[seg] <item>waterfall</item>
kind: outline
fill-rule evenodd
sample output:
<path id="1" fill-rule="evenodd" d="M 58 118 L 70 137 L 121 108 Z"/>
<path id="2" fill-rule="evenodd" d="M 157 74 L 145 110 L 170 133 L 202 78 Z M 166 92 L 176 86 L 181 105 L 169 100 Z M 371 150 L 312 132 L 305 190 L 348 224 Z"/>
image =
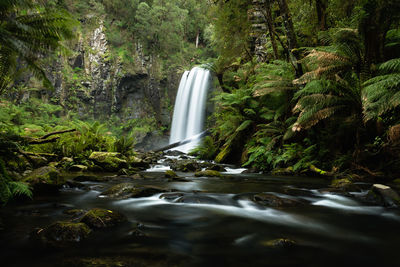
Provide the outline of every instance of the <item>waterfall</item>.
<path id="1" fill-rule="evenodd" d="M 185 139 L 194 138 L 195 140 L 188 144 L 175 149 L 185 152 L 188 152 L 198 144 L 199 140 L 194 137 L 201 133 L 203 129 L 205 114 L 205 108 L 207 97 L 207 93 L 211 83 L 211 76 L 208 70 L 197 67 L 194 67 L 190 72 L 186 70 L 181 79 L 175 103 L 174 111 L 171 129 L 170 144 L 185 140 Z"/>

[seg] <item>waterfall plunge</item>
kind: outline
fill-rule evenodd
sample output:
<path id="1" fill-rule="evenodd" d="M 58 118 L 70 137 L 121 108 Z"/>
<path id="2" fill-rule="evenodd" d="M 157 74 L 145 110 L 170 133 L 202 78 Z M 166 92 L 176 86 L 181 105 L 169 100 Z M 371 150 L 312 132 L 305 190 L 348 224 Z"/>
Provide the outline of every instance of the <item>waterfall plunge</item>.
<path id="1" fill-rule="evenodd" d="M 211 76 L 209 71 L 195 66 L 190 72 L 186 70 L 181 79 L 175 103 L 174 111 L 171 129 L 170 144 L 185 140 L 186 139 L 193 138 L 194 140 L 188 144 L 181 146 L 175 149 L 184 152 L 188 152 L 198 144 L 199 140 L 194 137 L 203 131 L 207 93 L 211 83 Z"/>

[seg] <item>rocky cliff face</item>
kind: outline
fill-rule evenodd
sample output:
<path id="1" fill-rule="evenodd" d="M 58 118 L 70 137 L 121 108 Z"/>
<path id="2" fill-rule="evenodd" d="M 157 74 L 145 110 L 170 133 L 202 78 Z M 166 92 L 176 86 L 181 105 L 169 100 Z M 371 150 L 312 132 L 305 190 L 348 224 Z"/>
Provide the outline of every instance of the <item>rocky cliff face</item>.
<path id="1" fill-rule="evenodd" d="M 140 43 L 134 45 L 135 51 L 131 56 L 131 63 L 128 67 L 111 51 L 111 47 L 107 39 L 107 30 L 101 21 L 94 29 L 85 34 L 81 33 L 72 50 L 72 54 L 68 58 L 60 56 L 49 61 L 49 65 L 46 69 L 49 77 L 55 88 L 53 92 L 41 91 L 41 97 L 45 96 L 49 102 L 62 105 L 66 110 L 75 110 L 82 118 L 92 118 L 106 121 L 111 116 L 117 116 L 122 122 L 134 119 L 156 118 L 158 125 L 168 127 L 171 120 L 171 109 L 167 106 L 173 103 L 180 77 L 179 73 L 168 78 L 161 79 L 157 66 L 156 57 L 145 54 Z"/>

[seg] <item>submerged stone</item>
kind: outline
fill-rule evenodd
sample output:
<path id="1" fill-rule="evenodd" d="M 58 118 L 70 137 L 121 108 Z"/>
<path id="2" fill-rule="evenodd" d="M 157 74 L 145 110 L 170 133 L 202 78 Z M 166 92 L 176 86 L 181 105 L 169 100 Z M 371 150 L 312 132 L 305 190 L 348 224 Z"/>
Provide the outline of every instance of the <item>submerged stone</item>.
<path id="1" fill-rule="evenodd" d="M 82 217 L 81 222 L 86 224 L 87 225 L 91 228 L 102 228 L 111 227 L 119 224 L 126 221 L 127 220 L 125 216 L 118 212 L 110 210 L 96 208 L 89 211 Z"/>
<path id="2" fill-rule="evenodd" d="M 295 207 L 304 205 L 305 203 L 298 200 L 291 199 L 277 196 L 273 194 L 269 193 L 261 193 L 254 195 L 252 198 L 253 201 L 261 205 L 272 207 Z"/>
<path id="3" fill-rule="evenodd" d="M 207 169 L 205 170 L 209 170 L 221 172 L 225 172 L 228 170 L 224 169 L 226 168 L 222 166 L 217 164 L 212 164 L 211 166 L 207 167 Z"/>
<path id="4" fill-rule="evenodd" d="M 47 227 L 43 229 L 37 229 L 32 233 L 31 237 L 39 241 L 43 244 L 47 246 L 56 247 L 61 248 L 70 246 L 75 244 L 87 238 L 91 231 L 89 227 L 85 223 L 67 222 L 60 221 L 54 223 Z"/>
<path id="5" fill-rule="evenodd" d="M 111 187 L 111 188 L 101 194 L 102 197 L 107 197 L 117 199 L 123 199 L 132 198 L 147 197 L 160 193 L 169 192 L 166 190 L 158 187 L 152 186 L 146 186 L 138 187 L 131 183 L 123 183 Z"/>

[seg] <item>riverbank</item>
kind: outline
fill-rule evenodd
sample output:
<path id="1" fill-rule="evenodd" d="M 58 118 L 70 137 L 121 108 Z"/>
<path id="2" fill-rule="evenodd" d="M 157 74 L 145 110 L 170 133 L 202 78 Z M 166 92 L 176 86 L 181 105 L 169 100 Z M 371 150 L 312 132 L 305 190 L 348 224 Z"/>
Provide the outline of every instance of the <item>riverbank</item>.
<path id="1" fill-rule="evenodd" d="M 146 168 L 134 174 L 68 172 L 65 176 L 66 183 L 55 192 L 36 194 L 33 200 L 11 204 L 1 209 L 1 241 L 3 262 L 8 266 L 53 266 L 54 261 L 63 266 L 202 266 L 206 265 L 235 266 L 265 266 L 266 261 L 271 266 L 333 266 L 342 263 L 367 266 L 392 266 L 396 261 L 396 246 L 399 234 L 400 212 L 396 207 L 385 207 L 368 198 L 372 183 L 356 182 L 345 191 L 332 187 L 330 179 L 314 177 L 277 176 L 255 173 L 244 173 L 243 169 L 196 160 L 181 154 L 168 155 L 159 153 Z M 24 257 L 17 256 L 23 251 Z"/>

